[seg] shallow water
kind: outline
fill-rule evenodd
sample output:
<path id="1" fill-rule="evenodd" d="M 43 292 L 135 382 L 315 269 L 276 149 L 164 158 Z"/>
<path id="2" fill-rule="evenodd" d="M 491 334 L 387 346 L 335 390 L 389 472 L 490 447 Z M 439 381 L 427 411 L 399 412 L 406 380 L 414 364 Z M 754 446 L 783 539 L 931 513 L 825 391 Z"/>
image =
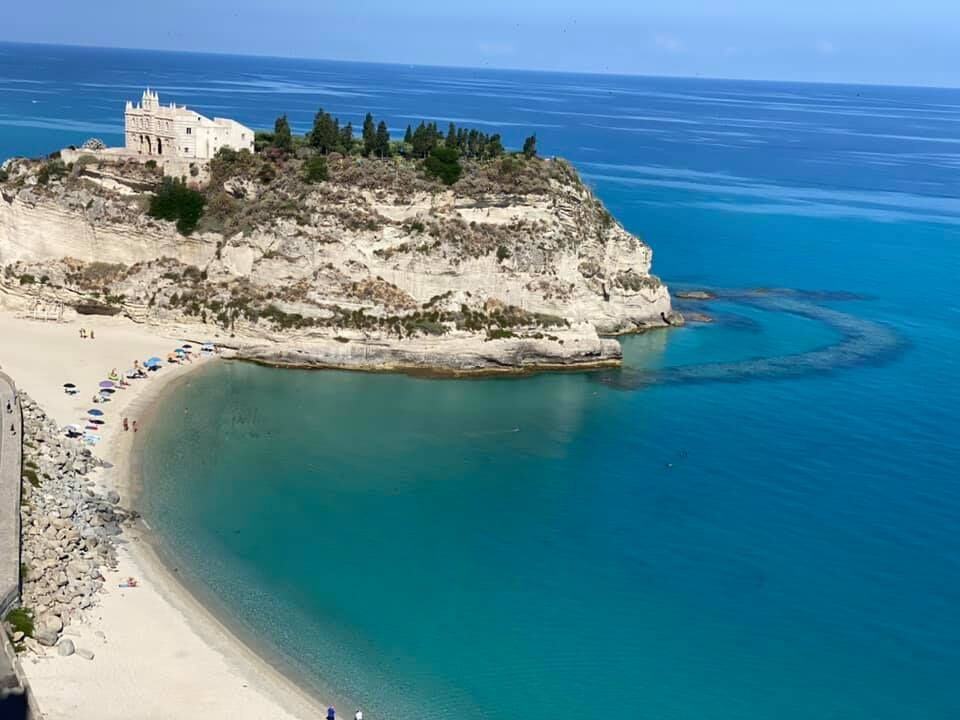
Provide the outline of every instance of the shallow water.
<path id="1" fill-rule="evenodd" d="M 304 130 L 318 105 L 355 121 L 369 108 L 399 130 L 413 117 L 464 118 L 502 129 L 509 145 L 535 129 L 543 151 L 571 157 L 620 221 L 652 243 L 656 272 L 674 287 L 714 287 L 720 300 L 686 306 L 714 314 L 717 322 L 624 339 L 625 369 L 601 373 L 458 381 L 329 372 L 282 371 L 233 363 L 203 371 L 159 406 L 144 457 L 143 511 L 187 574 L 226 604 L 235 619 L 338 701 L 360 702 L 369 717 L 484 718 L 508 714 L 543 720 L 575 712 L 657 719 L 947 719 L 960 715 L 954 680 L 960 672 L 960 491 L 955 480 L 960 426 L 958 194 L 960 91 L 557 75 L 0 45 L 0 154 L 38 153 L 95 134 L 118 141 L 119 103 L 148 83 L 169 98 L 263 128 L 284 110 Z"/>

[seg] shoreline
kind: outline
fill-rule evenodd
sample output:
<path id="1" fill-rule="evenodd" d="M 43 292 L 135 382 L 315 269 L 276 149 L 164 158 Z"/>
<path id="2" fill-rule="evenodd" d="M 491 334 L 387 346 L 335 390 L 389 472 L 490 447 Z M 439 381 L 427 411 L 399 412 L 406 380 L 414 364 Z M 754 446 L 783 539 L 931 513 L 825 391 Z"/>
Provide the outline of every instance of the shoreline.
<path id="1" fill-rule="evenodd" d="M 158 531 L 142 515 L 129 531 L 138 544 L 136 555 L 150 573 L 152 581 L 158 581 L 187 618 L 200 617 L 199 621 L 190 621 L 196 632 L 213 645 L 223 644 L 224 651 L 242 655 L 254 671 L 266 676 L 270 683 L 276 683 L 292 696 L 291 708 L 310 718 L 324 717 L 328 704 L 319 698 L 324 689 L 297 670 L 295 661 L 276 648 L 270 647 L 259 638 L 255 629 L 229 619 L 229 608 L 188 569 L 182 573 L 180 560 Z M 218 356 L 194 365 L 181 368 L 133 399 L 129 407 L 145 430 L 152 427 L 160 403 L 201 373 L 209 371 L 226 360 Z M 136 510 L 143 493 L 142 458 L 148 432 L 119 436 L 115 453 L 117 462 L 113 470 L 121 480 L 116 490 L 127 498 L 127 504 Z M 282 665 L 283 669 L 277 669 L 274 664 Z"/>
<path id="2" fill-rule="evenodd" d="M 104 569 L 105 585 L 83 620 L 66 626 L 63 635 L 94 650 L 93 660 L 59 656 L 55 650 L 21 656 L 22 665 L 46 720 L 108 720 L 229 717 L 233 720 L 323 718 L 325 711 L 318 698 L 275 667 L 275 661 L 231 629 L 178 578 L 154 546 L 147 523 L 135 523 L 117 537 L 117 570 Z M 94 377 L 102 379 L 112 366 L 126 367 L 130 358 L 163 354 L 183 339 L 150 333 L 150 329 L 113 318 L 84 318 L 74 323 L 45 323 L 0 312 L 0 335 L 18 340 L 0 349 L 0 364 L 60 426 L 73 422 L 90 400 L 84 393 Z M 149 416 L 156 403 L 180 383 L 218 361 L 216 357 L 185 365 L 165 367 L 147 380 L 136 380 L 104 407 L 108 415 L 95 455 L 108 463 L 90 475 L 98 488 L 120 492 L 122 505 L 129 507 L 136 502 L 136 480 L 131 475 L 141 437 L 120 430 L 120 415 L 148 423 L 139 432 L 149 432 Z M 61 387 L 66 378 L 84 388 L 78 396 L 66 396 Z M 80 326 L 96 330 L 97 340 L 78 340 Z M 118 588 L 119 580 L 131 576 L 139 580 L 136 588 Z"/>
<path id="3" fill-rule="evenodd" d="M 248 670 L 262 677 L 271 685 L 275 684 L 288 694 L 281 702 L 299 716 L 321 717 L 327 706 L 295 682 L 291 677 L 274 667 L 266 653 L 260 652 L 252 637 L 247 638 L 225 618 L 227 607 L 218 605 L 213 597 L 206 598 L 183 577 L 173 563 L 176 559 L 156 530 L 142 517 L 128 530 L 137 547 L 132 552 L 151 581 L 157 583 L 166 597 L 187 619 L 192 629 L 212 646 L 248 666 Z M 117 477 L 116 489 L 127 498 L 126 504 L 136 510 L 143 493 L 142 453 L 160 402 L 202 372 L 206 372 L 224 360 L 217 356 L 192 365 L 180 368 L 133 398 L 128 407 L 129 414 L 136 416 L 146 432 L 125 434 L 115 432 L 113 453 L 117 462 L 111 470 Z"/>

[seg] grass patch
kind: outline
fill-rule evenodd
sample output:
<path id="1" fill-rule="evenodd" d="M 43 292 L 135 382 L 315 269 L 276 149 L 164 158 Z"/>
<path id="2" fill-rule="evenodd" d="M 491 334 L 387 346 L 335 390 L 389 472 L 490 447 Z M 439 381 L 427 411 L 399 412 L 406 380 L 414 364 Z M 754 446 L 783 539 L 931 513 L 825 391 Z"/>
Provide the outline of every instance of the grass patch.
<path id="1" fill-rule="evenodd" d="M 35 469 L 29 468 L 23 468 L 23 478 L 27 480 L 34 488 L 39 487 L 40 483 L 39 477 Z"/>
<path id="2" fill-rule="evenodd" d="M 11 609 L 4 620 L 11 626 L 13 632 L 21 632 L 28 637 L 33 637 L 34 631 L 34 623 L 33 612 L 27 608 L 20 607 Z"/>

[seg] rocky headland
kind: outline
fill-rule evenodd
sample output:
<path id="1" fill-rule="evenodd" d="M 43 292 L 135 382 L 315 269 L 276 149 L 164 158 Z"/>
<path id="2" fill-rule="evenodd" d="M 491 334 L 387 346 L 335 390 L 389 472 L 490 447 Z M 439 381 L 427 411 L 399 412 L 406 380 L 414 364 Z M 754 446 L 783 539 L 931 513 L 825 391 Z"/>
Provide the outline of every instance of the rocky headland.
<path id="1" fill-rule="evenodd" d="M 458 373 L 615 366 L 621 359 L 620 344 L 610 336 L 680 323 L 666 287 L 651 271 L 652 250 L 618 224 L 566 161 L 519 155 L 464 160 L 458 178 L 449 184 L 425 171 L 423 161 L 402 157 L 381 158 L 331 153 L 323 157 L 322 173 L 313 172 L 311 148 L 287 152 L 223 152 L 181 184 L 199 196 L 203 214 L 190 226 L 157 217 L 151 206 L 164 187 L 160 169 L 148 162 L 110 160 L 85 151 L 68 151 L 44 160 L 12 159 L 0 171 L 0 306 L 37 314 L 122 314 L 137 322 L 165 327 L 191 325 L 201 335 L 214 335 L 238 357 L 272 364 L 367 369 L 416 369 Z"/>

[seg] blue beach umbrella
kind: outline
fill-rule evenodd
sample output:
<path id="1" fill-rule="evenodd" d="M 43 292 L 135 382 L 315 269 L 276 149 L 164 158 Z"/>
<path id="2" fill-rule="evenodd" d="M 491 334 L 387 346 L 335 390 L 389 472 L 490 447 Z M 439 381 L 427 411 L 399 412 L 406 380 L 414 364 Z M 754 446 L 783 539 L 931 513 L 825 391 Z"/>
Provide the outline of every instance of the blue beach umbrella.
<path id="1" fill-rule="evenodd" d="M 146 360 L 144 364 L 149 367 L 154 366 L 159 366 L 162 362 L 161 358 L 157 357 L 152 357 Z"/>
<path id="2" fill-rule="evenodd" d="M 88 409 L 88 414 L 95 417 L 103 416 L 104 414 L 105 413 L 101 410 L 97 409 L 90 409 L 89 411 Z"/>
<path id="3" fill-rule="evenodd" d="M 107 380 L 99 382 L 99 387 L 102 388 L 113 388 L 115 385 L 115 383 L 111 381 Z"/>
<path id="4" fill-rule="evenodd" d="M 185 355 L 187 351 L 181 348 L 177 348 L 174 352 L 179 355 Z"/>

